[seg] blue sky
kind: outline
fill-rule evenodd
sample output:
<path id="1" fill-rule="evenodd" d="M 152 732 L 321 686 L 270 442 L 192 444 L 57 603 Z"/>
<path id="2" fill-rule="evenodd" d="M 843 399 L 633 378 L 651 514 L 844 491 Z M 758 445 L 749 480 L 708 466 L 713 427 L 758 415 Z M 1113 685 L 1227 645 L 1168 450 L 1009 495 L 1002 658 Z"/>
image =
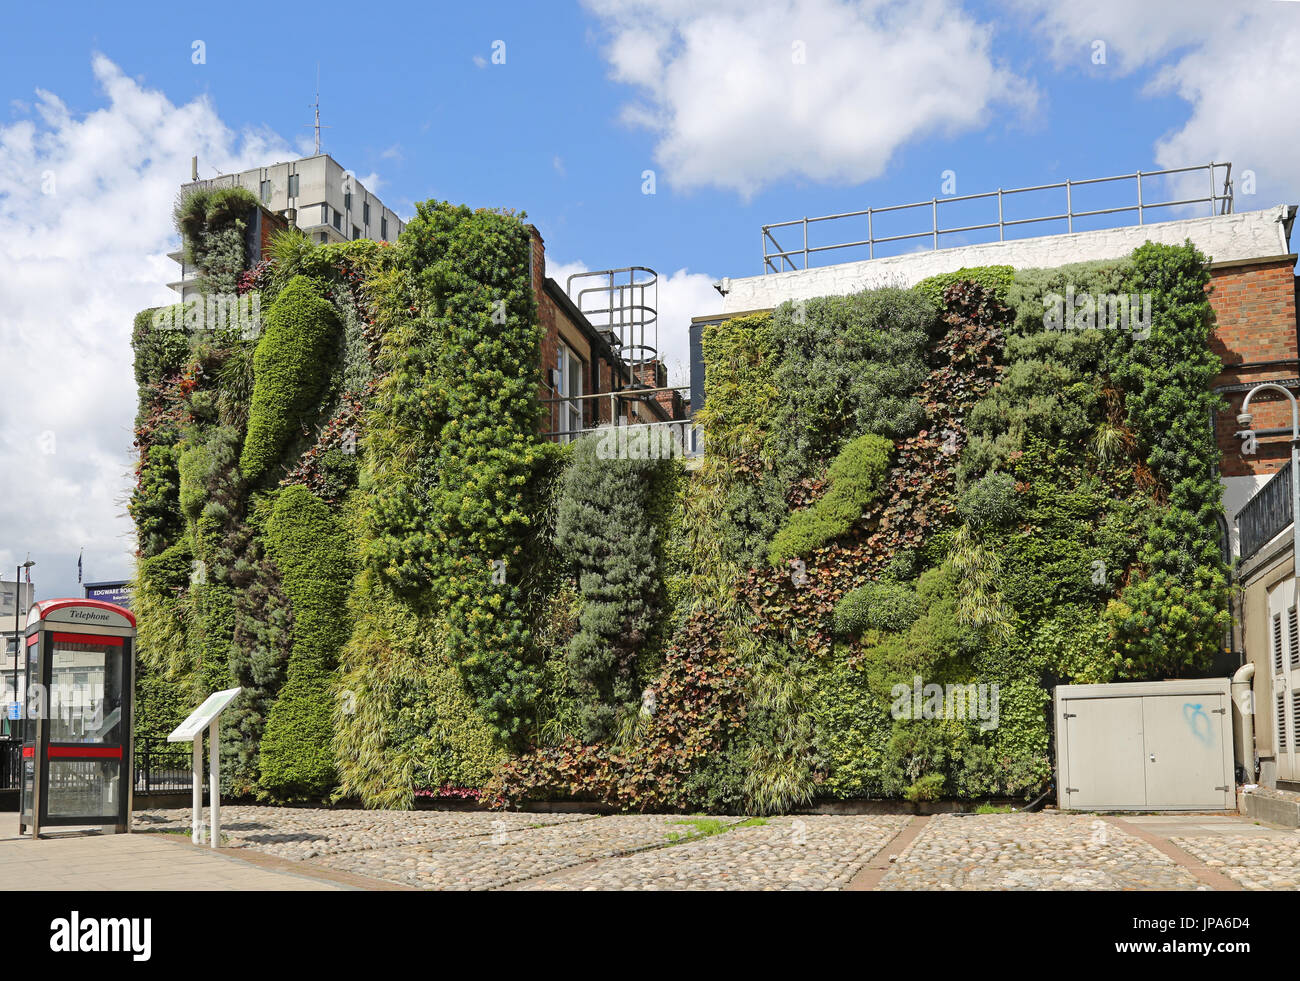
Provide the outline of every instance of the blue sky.
<path id="1" fill-rule="evenodd" d="M 1299 94 L 1300 4 L 1273 0 L 1134 2 L 1130 0 L 913 0 L 782 0 L 767 4 L 729 0 L 563 0 L 553 3 L 233 5 L 185 10 L 161 3 L 112 8 L 94 2 L 12 6 L 0 44 L 0 340 L 13 355 L 0 370 L 0 559 L 0 571 L 31 550 L 41 596 L 76 593 L 75 554 L 86 547 L 88 579 L 130 575 L 130 526 L 124 515 L 131 460 L 130 316 L 136 309 L 167 300 L 170 201 L 197 151 L 202 171 L 287 159 L 310 147 L 310 109 L 319 61 L 324 147 L 405 217 L 425 198 L 525 210 L 544 235 L 554 271 L 645 264 L 675 278 L 664 302 L 666 347 L 682 353 L 688 317 L 718 309 L 713 279 L 758 274 L 762 223 L 931 198 L 951 169 L 958 194 L 1227 159 L 1255 173 L 1256 195 L 1238 197 L 1238 211 L 1300 201 L 1300 170 L 1285 112 Z M 39 195 L 46 174 L 58 178 L 58 195 Z M 641 192 L 646 169 L 655 170 L 656 194 Z M 494 41 L 505 42 L 505 64 L 492 64 Z M 205 64 L 191 60 L 195 40 L 205 43 Z M 32 450 L 52 433 L 57 450 Z"/>

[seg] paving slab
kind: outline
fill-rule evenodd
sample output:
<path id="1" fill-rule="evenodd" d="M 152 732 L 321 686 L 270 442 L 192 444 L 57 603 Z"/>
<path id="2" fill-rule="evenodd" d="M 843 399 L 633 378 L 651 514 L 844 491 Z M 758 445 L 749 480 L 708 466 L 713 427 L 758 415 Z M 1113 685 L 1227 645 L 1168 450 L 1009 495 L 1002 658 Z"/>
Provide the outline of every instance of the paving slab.
<path id="1" fill-rule="evenodd" d="M 166 840 L 170 836 L 125 834 L 121 835 L 91 835 L 33 840 L 28 838 L 0 840 L 0 890 L 75 890 L 98 891 L 143 890 L 330 890 L 344 888 L 338 884 L 292 872 L 262 868 L 220 850 L 198 848 L 184 841 Z"/>

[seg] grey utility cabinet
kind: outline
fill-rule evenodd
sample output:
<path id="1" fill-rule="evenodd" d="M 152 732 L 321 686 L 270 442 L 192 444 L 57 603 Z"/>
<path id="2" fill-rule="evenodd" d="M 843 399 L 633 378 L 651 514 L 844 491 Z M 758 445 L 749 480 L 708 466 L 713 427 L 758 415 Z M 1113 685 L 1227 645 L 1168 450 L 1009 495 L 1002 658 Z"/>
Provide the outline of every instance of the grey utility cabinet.
<path id="1" fill-rule="evenodd" d="M 1230 680 L 1224 677 L 1200 680 L 1057 686 L 1055 700 L 1058 805 L 1063 810 L 1107 811 L 1232 810 L 1236 807 Z"/>

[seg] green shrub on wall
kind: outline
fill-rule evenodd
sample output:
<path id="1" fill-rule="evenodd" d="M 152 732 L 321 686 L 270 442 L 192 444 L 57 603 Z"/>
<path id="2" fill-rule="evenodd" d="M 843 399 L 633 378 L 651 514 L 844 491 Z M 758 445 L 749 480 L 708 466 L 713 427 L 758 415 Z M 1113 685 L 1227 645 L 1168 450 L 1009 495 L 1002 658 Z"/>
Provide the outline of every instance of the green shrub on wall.
<path id="1" fill-rule="evenodd" d="M 179 509 L 179 476 L 177 468 L 178 451 L 176 446 L 159 443 L 145 448 L 141 463 L 139 482 L 134 492 L 128 509 L 136 525 L 142 554 L 146 556 L 157 555 L 175 542 L 183 526 Z"/>
<path id="2" fill-rule="evenodd" d="M 836 634 L 842 637 L 856 637 L 868 630 L 895 632 L 906 630 L 919 615 L 919 604 L 914 590 L 908 585 L 884 581 L 868 583 L 843 596 L 835 606 L 834 621 Z"/>
<path id="3" fill-rule="evenodd" d="M 965 267 L 954 272 L 941 274 L 924 279 L 915 285 L 914 290 L 930 299 L 936 306 L 943 307 L 944 295 L 948 287 L 956 283 L 973 282 L 988 290 L 1001 300 L 1006 300 L 1016 275 L 1013 267 L 1005 265 L 994 265 L 982 267 Z"/>
<path id="4" fill-rule="evenodd" d="M 658 563 L 660 544 L 650 508 L 658 471 L 667 465 L 656 459 L 617 459 L 607 450 L 613 438 L 600 432 L 577 440 L 570 464 L 560 480 L 555 535 L 558 552 L 574 567 L 581 603 L 578 628 L 564 656 L 574 689 L 584 740 L 593 741 L 612 735 L 630 712 L 639 710 L 641 695 L 638 680 L 637 659 L 650 634 L 662 601 Z"/>
<path id="5" fill-rule="evenodd" d="M 336 312 L 313 281 L 298 276 L 288 284 L 269 310 L 254 356 L 254 386 L 252 392 L 247 433 L 240 462 L 241 471 L 249 484 L 255 484 L 270 474 L 291 437 L 301 425 L 304 418 L 314 416 L 317 402 L 328 376 L 338 327 Z"/>
<path id="6" fill-rule="evenodd" d="M 775 538 L 768 553 L 768 561 L 774 565 L 783 560 L 804 555 L 845 533 L 861 518 L 864 510 L 879 495 L 893 446 L 890 440 L 877 436 L 868 435 L 859 437 L 846 445 L 831 464 L 828 473 L 829 489 L 811 507 L 793 514 Z"/>
<path id="7" fill-rule="evenodd" d="M 352 544 L 332 510 L 303 487 L 292 486 L 279 491 L 266 524 L 266 549 L 280 571 L 281 584 L 293 610 L 292 641 L 284 685 L 269 712 L 261 745 L 261 780 L 264 790 L 280 799 L 317 797 L 328 793 L 335 781 L 335 766 L 332 748 L 337 655 L 350 627 L 346 602 L 353 572 Z"/>
<path id="8" fill-rule="evenodd" d="M 411 807 L 417 790 L 435 790 L 441 787 L 476 789 L 486 785 L 495 767 L 505 759 L 505 751 L 493 729 L 478 716 L 459 672 L 446 655 L 444 631 L 437 622 L 420 618 L 368 572 L 362 572 L 350 603 L 355 621 L 352 636 L 341 654 L 340 698 L 335 706 L 336 750 L 341 795 L 355 796 L 371 807 Z"/>
<path id="9" fill-rule="evenodd" d="M 239 276 L 246 266 L 248 258 L 245 238 L 249 214 L 259 206 L 258 198 L 250 191 L 241 187 L 195 189 L 183 194 L 176 203 L 173 214 L 177 230 L 181 233 L 186 263 L 203 271 L 200 287 L 204 293 L 234 294 Z"/>
<path id="10" fill-rule="evenodd" d="M 540 690 L 541 672 L 526 611 L 529 604 L 518 575 L 530 539 L 529 482 L 547 465 L 538 434 L 540 420 L 538 352 L 541 338 L 530 281 L 531 240 L 527 228 L 511 214 L 423 203 L 402 236 L 403 258 L 420 309 L 415 324 L 399 328 L 414 340 L 399 357 L 386 356 L 395 373 L 385 388 L 381 411 L 390 418 L 379 420 L 381 458 L 391 451 L 395 475 L 411 465 L 381 431 L 414 428 L 418 466 L 384 488 L 374 483 L 367 558 L 373 569 L 419 609 L 444 617 L 449 655 L 462 672 L 478 709 L 506 739 L 518 739 L 528 725 Z"/>
<path id="11" fill-rule="evenodd" d="M 915 433 L 925 414 L 916 393 L 929 372 L 924 356 L 930 339 L 939 329 L 936 306 L 927 297 L 910 290 L 883 288 L 841 297 L 826 297 L 782 305 L 773 312 L 774 364 L 772 379 L 780 400 L 768 428 L 771 453 L 787 483 L 810 476 L 851 438 L 868 433 L 894 439 Z"/>
<path id="12" fill-rule="evenodd" d="M 735 318 L 704 326 L 700 341 L 709 368 L 705 404 L 693 416 L 707 450 L 688 492 L 685 528 L 697 590 L 710 578 L 728 579 L 736 569 L 759 564 L 785 513 L 785 487 L 775 474 L 768 430 L 779 399 L 772 377 L 776 349 L 771 316 L 763 314 Z"/>
<path id="13" fill-rule="evenodd" d="M 169 308 L 152 308 L 141 311 L 135 316 L 132 333 L 135 381 L 141 390 L 142 397 L 147 386 L 155 384 L 164 378 L 177 375 L 183 370 L 189 350 L 189 338 L 184 330 L 171 329 L 178 317 L 184 317 L 184 305 L 175 305 Z M 155 325 L 155 316 L 160 322 Z"/>

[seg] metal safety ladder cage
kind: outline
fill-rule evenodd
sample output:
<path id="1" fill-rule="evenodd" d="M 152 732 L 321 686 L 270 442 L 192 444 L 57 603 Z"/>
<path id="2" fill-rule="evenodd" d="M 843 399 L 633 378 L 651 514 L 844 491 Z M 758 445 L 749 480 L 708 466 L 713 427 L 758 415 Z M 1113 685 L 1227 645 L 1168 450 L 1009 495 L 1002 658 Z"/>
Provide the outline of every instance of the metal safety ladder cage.
<path id="1" fill-rule="evenodd" d="M 571 275 L 566 279 L 566 293 L 597 331 L 606 334 L 619 357 L 630 366 L 640 365 L 658 358 L 658 276 L 653 269 L 639 265 L 622 268 L 583 272 Z"/>

